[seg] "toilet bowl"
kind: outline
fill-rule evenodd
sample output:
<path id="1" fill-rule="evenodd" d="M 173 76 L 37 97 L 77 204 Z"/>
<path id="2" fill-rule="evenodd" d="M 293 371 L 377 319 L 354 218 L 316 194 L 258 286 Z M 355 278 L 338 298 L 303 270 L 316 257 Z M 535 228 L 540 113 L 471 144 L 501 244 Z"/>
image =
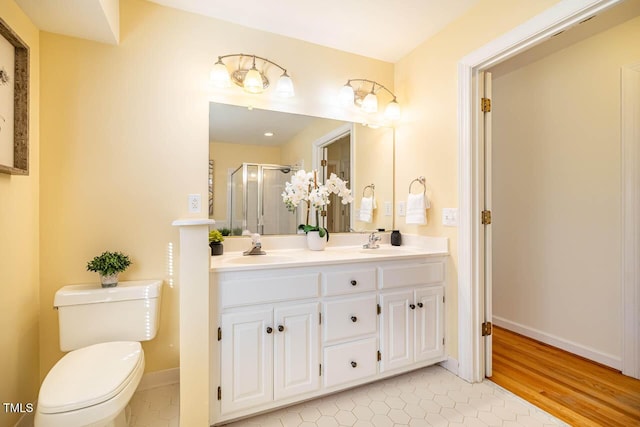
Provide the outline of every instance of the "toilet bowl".
<path id="1" fill-rule="evenodd" d="M 121 282 L 117 288 L 99 288 L 95 285 L 75 285 L 62 288 L 56 295 L 54 305 L 59 309 L 60 325 L 60 345 L 63 350 L 72 350 L 60 359 L 47 375 L 41 386 L 35 416 L 35 427 L 128 427 L 127 406 L 141 380 L 145 365 L 144 354 L 141 343 L 132 339 L 145 340 L 151 339 L 156 336 L 161 281 L 140 281 L 136 282 Z"/>
<path id="2" fill-rule="evenodd" d="M 61 359 L 48 374 L 41 388 L 36 415 L 35 425 L 39 427 L 78 427 L 82 426 L 101 427 L 127 427 L 125 409 L 142 377 L 145 365 L 143 351 L 139 342 L 108 342 L 94 345 L 70 352 Z"/>

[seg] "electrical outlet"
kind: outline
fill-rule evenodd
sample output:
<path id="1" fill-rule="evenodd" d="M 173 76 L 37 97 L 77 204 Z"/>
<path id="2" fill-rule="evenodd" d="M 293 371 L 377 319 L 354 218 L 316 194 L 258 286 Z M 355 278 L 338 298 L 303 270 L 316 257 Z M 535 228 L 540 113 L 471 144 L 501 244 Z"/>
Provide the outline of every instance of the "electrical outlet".
<path id="1" fill-rule="evenodd" d="M 201 195 L 199 194 L 189 194 L 188 199 L 188 209 L 189 213 L 200 213 L 201 211 Z"/>
<path id="2" fill-rule="evenodd" d="M 458 224 L 458 209 L 456 208 L 443 208 L 442 211 L 442 221 L 443 225 L 448 226 L 457 226 Z"/>
<path id="3" fill-rule="evenodd" d="M 405 216 L 406 216 L 406 202 L 404 201 L 400 201 L 397 205 L 398 211 L 398 215 L 402 217 Z"/>
<path id="4" fill-rule="evenodd" d="M 384 204 L 384 215 L 387 216 L 392 216 L 393 214 L 393 209 L 392 202 L 385 201 Z"/>

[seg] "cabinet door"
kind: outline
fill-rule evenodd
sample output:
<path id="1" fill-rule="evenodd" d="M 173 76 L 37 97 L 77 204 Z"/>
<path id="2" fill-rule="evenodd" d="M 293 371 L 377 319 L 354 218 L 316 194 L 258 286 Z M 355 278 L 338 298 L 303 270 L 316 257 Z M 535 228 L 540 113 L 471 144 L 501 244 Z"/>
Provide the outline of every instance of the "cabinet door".
<path id="1" fill-rule="evenodd" d="M 442 356 L 444 352 L 443 338 L 444 336 L 444 315 L 443 310 L 444 304 L 443 300 L 444 288 L 440 286 L 417 289 L 415 292 L 415 299 L 416 303 L 415 314 L 415 362 L 424 361 Z"/>
<path id="2" fill-rule="evenodd" d="M 319 303 L 310 303 L 287 307 L 275 308 L 274 313 L 274 340 L 274 399 L 280 399 L 297 395 L 319 389 L 319 334 L 318 330 L 319 316 Z"/>
<path id="3" fill-rule="evenodd" d="M 413 310 L 409 307 L 413 302 L 414 294 L 412 290 L 405 291 L 386 293 L 381 294 L 380 301 L 382 310 L 381 317 L 381 351 L 382 355 L 380 368 L 381 372 L 387 371 L 406 366 L 413 363 L 413 342 L 414 338 L 413 329 Z"/>
<path id="4" fill-rule="evenodd" d="M 235 313 L 223 314 L 221 321 L 222 334 L 221 349 L 221 379 L 222 389 L 221 410 L 223 414 L 255 406 L 272 400 L 273 392 L 273 332 L 267 333 L 267 327 L 272 327 L 272 309 L 259 310 Z"/>

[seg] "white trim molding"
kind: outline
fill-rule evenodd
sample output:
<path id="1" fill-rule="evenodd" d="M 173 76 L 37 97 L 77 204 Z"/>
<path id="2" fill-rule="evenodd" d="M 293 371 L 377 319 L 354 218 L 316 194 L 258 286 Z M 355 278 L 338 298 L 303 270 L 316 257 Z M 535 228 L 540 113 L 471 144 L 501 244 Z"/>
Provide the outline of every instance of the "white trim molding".
<path id="1" fill-rule="evenodd" d="M 484 379 L 483 346 L 480 327 L 484 316 L 483 296 L 484 286 L 482 274 L 484 259 L 480 218 L 483 178 L 481 174 L 483 153 L 481 144 L 482 138 L 478 123 L 480 95 L 478 91 L 478 75 L 483 71 L 544 41 L 559 32 L 567 29 L 622 1 L 618 0 L 563 0 L 552 7 L 511 31 L 485 45 L 461 59 L 458 65 L 458 81 L 459 187 L 458 288 L 459 376 L 468 381 L 478 382 Z"/>
<path id="2" fill-rule="evenodd" d="M 531 327 L 496 316 L 493 316 L 493 322 L 495 325 L 546 344 L 566 351 L 610 367 L 620 371 L 622 363 L 621 358 L 563 338 L 539 330 Z"/>
<path id="3" fill-rule="evenodd" d="M 180 381 L 180 368 L 172 368 L 172 369 L 150 372 L 144 374 L 138 387 L 136 391 L 141 391 L 164 386 L 174 384 L 178 384 Z"/>
<path id="4" fill-rule="evenodd" d="M 457 360 L 450 357 L 450 356 L 444 361 L 439 363 L 439 365 L 455 375 L 458 376 L 458 365 L 459 365 Z"/>
<path id="5" fill-rule="evenodd" d="M 623 333 L 622 365 L 621 369 L 623 374 L 640 379 L 640 171 L 640 63 L 628 66 L 621 69 L 621 157 L 622 205 L 621 209 L 622 239 L 622 281 Z"/>

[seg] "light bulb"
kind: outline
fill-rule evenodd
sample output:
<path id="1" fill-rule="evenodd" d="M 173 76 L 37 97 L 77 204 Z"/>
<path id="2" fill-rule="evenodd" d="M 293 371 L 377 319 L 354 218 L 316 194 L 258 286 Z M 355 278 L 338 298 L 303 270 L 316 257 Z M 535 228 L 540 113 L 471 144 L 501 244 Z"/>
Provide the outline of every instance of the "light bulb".
<path id="1" fill-rule="evenodd" d="M 254 66 L 245 75 L 243 84 L 244 90 L 250 93 L 262 93 L 264 90 L 262 76 L 258 70 Z"/>
<path id="2" fill-rule="evenodd" d="M 387 106 L 385 110 L 385 117 L 390 120 L 394 121 L 400 119 L 401 113 L 400 107 L 398 103 L 395 98 L 387 105 Z"/>
<path id="3" fill-rule="evenodd" d="M 354 88 L 348 83 L 340 89 L 339 96 L 340 105 L 344 107 L 348 107 L 353 105 L 354 99 Z"/>
<path id="4" fill-rule="evenodd" d="M 218 88 L 225 88 L 230 87 L 231 83 L 229 73 L 224 63 L 219 59 L 214 65 L 211 71 L 210 76 L 213 85 Z"/>
<path id="5" fill-rule="evenodd" d="M 294 88 L 292 80 L 285 71 L 280 77 L 277 83 L 276 88 L 276 92 L 280 97 L 287 98 L 293 97 L 295 95 Z"/>
<path id="6" fill-rule="evenodd" d="M 376 95 L 372 92 L 370 92 L 364 99 L 362 103 L 362 110 L 368 113 L 376 113 L 378 110 L 378 100 Z"/>

